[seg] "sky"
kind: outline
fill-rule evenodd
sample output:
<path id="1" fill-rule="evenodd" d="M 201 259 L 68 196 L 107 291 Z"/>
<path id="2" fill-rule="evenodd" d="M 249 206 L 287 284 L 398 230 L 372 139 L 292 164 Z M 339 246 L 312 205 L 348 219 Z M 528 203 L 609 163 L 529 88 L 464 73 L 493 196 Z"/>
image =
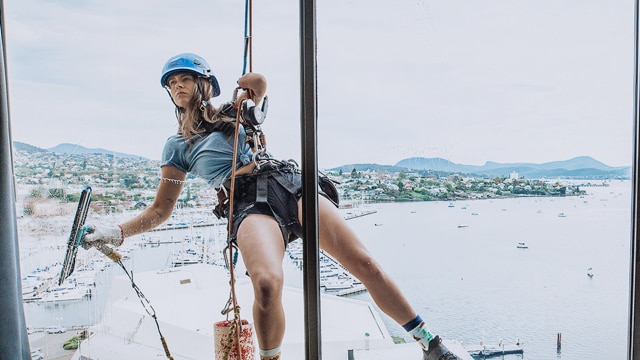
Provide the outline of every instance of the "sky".
<path id="1" fill-rule="evenodd" d="M 541 163 L 588 155 L 610 166 L 631 166 L 633 150 L 634 0 L 410 0 L 317 0 L 317 42 L 318 164 L 321 169 L 356 163 L 394 164 L 408 157 L 440 157 L 460 164 L 481 165 L 488 161 Z M 4 12 L 12 139 L 43 148 L 70 143 L 159 159 L 165 139 L 178 130 L 172 104 L 158 80 L 165 61 L 176 53 L 193 52 L 207 59 L 222 88 L 222 95 L 212 101 L 216 104 L 229 101 L 243 68 L 244 0 L 4 0 Z M 251 70 L 265 75 L 268 81 L 269 110 L 263 128 L 267 138 L 267 148 L 277 159 L 301 159 L 299 2 L 290 0 L 253 1 Z"/>

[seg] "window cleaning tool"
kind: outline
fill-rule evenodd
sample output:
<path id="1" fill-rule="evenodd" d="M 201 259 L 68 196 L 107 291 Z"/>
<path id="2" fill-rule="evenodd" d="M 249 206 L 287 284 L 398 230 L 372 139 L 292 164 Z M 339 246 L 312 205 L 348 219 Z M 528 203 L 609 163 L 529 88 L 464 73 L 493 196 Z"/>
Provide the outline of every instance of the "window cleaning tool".
<path id="1" fill-rule="evenodd" d="M 73 224 L 67 245 L 67 250 L 58 283 L 60 285 L 73 273 L 75 266 L 75 261 L 78 249 L 78 247 L 83 246 L 83 237 L 88 232 L 88 228 L 84 226 L 91 201 L 91 187 L 87 186 L 81 193 Z M 104 244 L 96 244 L 94 247 L 100 251 L 116 263 L 120 262 L 121 256 L 118 252 Z"/>

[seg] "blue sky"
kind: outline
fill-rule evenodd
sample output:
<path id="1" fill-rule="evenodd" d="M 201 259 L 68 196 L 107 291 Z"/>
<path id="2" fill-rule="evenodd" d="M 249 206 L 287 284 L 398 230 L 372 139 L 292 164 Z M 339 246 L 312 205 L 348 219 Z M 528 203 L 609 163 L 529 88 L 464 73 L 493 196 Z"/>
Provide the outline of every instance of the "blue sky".
<path id="1" fill-rule="evenodd" d="M 320 168 L 355 163 L 394 164 L 407 156 L 442 157 L 457 163 L 480 165 L 487 161 L 540 163 L 587 155 L 613 166 L 631 165 L 633 133 L 633 0 L 537 0 L 507 1 L 442 0 L 432 1 L 326 0 L 317 3 L 318 103 L 318 158 Z M 242 68 L 244 5 L 243 0 L 137 1 L 8 0 L 4 1 L 13 140 L 46 148 L 65 142 L 135 154 L 158 159 L 165 139 L 177 130 L 171 102 L 159 83 L 160 70 L 168 57 L 181 52 L 195 52 L 208 59 L 224 91 L 215 103 L 229 100 Z M 270 151 L 278 158 L 300 158 L 299 2 L 289 0 L 254 1 L 253 20 L 253 70 L 264 74 L 269 82 L 270 108 L 264 127 Z"/>

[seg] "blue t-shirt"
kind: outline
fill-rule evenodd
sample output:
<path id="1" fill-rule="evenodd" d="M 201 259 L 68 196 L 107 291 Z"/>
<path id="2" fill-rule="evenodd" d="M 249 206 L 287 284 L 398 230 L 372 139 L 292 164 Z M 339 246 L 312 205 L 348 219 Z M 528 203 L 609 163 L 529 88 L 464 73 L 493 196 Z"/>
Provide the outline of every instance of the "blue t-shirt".
<path id="1" fill-rule="evenodd" d="M 180 133 L 169 137 L 165 143 L 162 155 L 161 167 L 171 165 L 186 173 L 191 173 L 208 181 L 212 186 L 217 187 L 230 177 L 232 164 L 234 137 L 228 137 L 222 132 L 216 131 L 208 134 L 199 134 L 192 137 L 190 141 L 185 140 Z M 237 166 L 240 167 L 250 163 L 253 154 L 250 147 L 244 140 L 246 136 L 244 129 L 241 125 L 238 140 Z"/>

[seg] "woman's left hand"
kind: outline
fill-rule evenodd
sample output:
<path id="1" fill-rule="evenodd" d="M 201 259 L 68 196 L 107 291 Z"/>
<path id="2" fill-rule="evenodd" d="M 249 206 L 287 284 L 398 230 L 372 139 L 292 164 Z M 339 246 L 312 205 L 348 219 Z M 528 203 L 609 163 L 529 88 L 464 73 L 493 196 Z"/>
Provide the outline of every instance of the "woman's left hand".
<path id="1" fill-rule="evenodd" d="M 247 90 L 240 94 L 236 102 L 238 106 L 245 100 L 250 98 L 256 105 L 259 104 L 266 93 L 267 84 L 266 83 L 266 79 L 263 75 L 256 73 L 247 73 L 241 77 L 238 81 L 238 87 Z"/>

